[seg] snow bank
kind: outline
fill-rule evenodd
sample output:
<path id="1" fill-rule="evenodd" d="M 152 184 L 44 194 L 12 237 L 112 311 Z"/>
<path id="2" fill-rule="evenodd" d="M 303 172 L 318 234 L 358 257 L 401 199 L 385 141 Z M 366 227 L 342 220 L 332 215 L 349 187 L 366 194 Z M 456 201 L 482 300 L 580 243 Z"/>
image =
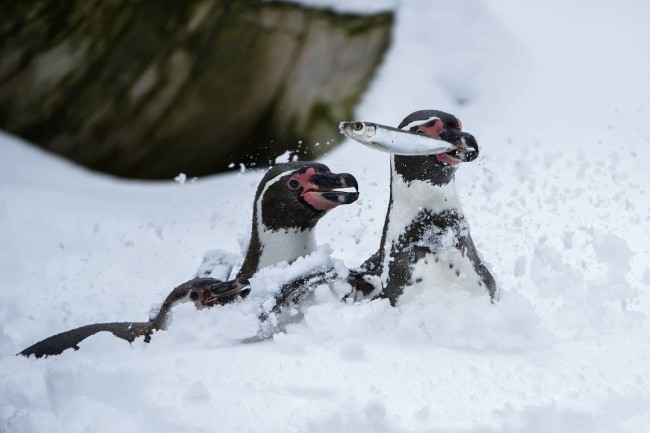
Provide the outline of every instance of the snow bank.
<path id="1" fill-rule="evenodd" d="M 358 119 L 393 124 L 415 109 L 436 108 L 456 113 L 480 142 L 481 158 L 459 169 L 458 185 L 474 239 L 502 289 L 502 300 L 496 304 L 461 293 L 426 292 L 398 309 L 381 300 L 359 304 L 339 303 L 327 288 L 320 288 L 300 319 L 266 342 L 243 344 L 238 341 L 255 333 L 260 303 L 297 271 L 333 260 L 337 267 L 359 265 L 378 246 L 388 195 L 388 156 L 349 141 L 322 160 L 336 171 L 353 173 L 359 181 L 361 197 L 355 204 L 335 210 L 318 224 L 318 239 L 324 246 L 311 257 L 262 272 L 253 280 L 253 294 L 243 302 L 198 312 L 187 306 L 176 308 L 171 329 L 154 335 L 153 344 L 127 343 L 101 334 L 82 342 L 80 351 L 42 360 L 18 358 L 12 355 L 46 336 L 87 323 L 145 319 L 150 306 L 161 301 L 171 288 L 193 276 L 205 251 L 218 248 L 239 254 L 249 232 L 254 190 L 262 174 L 256 170 L 180 183 L 126 182 L 90 173 L 0 134 L 0 432 L 154 431 L 477 432 L 645 432 L 650 422 L 649 253 L 650 177 L 645 166 L 650 154 L 648 60 L 637 48 L 650 39 L 648 4 L 641 2 L 570 4 L 553 0 L 536 3 L 472 0 L 461 4 L 415 0 L 388 5 L 397 12 L 392 48 L 358 110 Z M 365 8 L 367 3 L 354 1 L 351 7 Z"/>

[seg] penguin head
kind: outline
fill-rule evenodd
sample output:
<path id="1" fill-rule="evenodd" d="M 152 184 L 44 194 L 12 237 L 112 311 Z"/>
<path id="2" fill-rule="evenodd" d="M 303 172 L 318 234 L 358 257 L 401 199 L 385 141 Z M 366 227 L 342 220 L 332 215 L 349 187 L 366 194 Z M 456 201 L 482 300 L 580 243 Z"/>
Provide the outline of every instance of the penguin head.
<path id="1" fill-rule="evenodd" d="M 462 131 L 462 123 L 458 118 L 451 114 L 436 110 L 420 110 L 410 114 L 399 124 L 398 129 L 403 129 L 412 132 L 426 135 L 436 139 L 445 141 L 458 146 L 458 149 L 449 152 L 434 155 L 426 156 L 430 161 L 439 166 L 452 167 L 464 162 L 468 162 L 472 161 L 478 157 L 479 151 L 478 145 L 474 137 L 470 134 Z"/>
<path id="2" fill-rule="evenodd" d="M 249 295 L 251 290 L 249 281 L 244 278 L 235 278 L 237 279 L 226 281 L 222 281 L 214 279 L 204 279 L 207 280 L 195 285 L 189 291 L 187 296 L 195 305 L 197 309 L 230 303 L 236 300 L 245 298 Z"/>
<path id="3" fill-rule="evenodd" d="M 325 164 L 295 161 L 276 165 L 269 170 L 261 181 L 256 194 L 255 203 L 255 209 L 258 219 L 267 229 L 276 230 L 293 228 L 303 230 L 313 228 L 319 219 L 328 211 L 340 205 L 352 203 L 358 199 L 358 184 L 353 175 L 345 173 L 333 173 Z M 354 192 L 340 190 L 354 187 Z"/>
<path id="4" fill-rule="evenodd" d="M 195 278 L 175 288 L 165 301 L 162 308 L 165 312 L 172 308 L 176 305 L 185 302 L 192 302 L 197 309 L 201 309 L 218 305 L 222 305 L 247 297 L 251 290 L 249 281 L 244 278 L 237 278 L 233 280 L 223 281 L 212 278 Z"/>

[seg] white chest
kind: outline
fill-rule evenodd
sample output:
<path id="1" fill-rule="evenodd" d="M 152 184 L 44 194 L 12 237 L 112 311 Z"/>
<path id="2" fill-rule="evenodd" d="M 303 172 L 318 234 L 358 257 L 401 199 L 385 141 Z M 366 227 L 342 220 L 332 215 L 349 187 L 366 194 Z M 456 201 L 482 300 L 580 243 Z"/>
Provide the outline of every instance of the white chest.
<path id="1" fill-rule="evenodd" d="M 300 230 L 295 228 L 291 228 L 284 230 L 268 230 L 263 227 L 258 230 L 258 234 L 262 247 L 261 255 L 259 260 L 258 269 L 275 265 L 281 262 L 291 262 L 300 257 L 311 254 L 316 248 L 316 241 L 312 230 Z"/>
<path id="2" fill-rule="evenodd" d="M 486 288 L 481 285 L 481 278 L 476 272 L 470 259 L 464 256 L 461 251 L 455 248 L 450 248 L 435 254 L 429 253 L 413 264 L 412 273 L 412 283 L 404 288 L 403 292 L 398 301 L 398 305 L 411 301 L 425 290 L 435 290 L 451 292 L 460 290 L 468 292 L 473 296 L 485 296 Z"/>

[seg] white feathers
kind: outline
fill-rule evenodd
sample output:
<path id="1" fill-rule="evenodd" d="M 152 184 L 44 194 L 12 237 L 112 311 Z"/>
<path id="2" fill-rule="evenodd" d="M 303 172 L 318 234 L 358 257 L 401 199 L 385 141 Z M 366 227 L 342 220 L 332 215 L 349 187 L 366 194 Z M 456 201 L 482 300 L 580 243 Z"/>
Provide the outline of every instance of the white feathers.
<path id="1" fill-rule="evenodd" d="M 449 247 L 436 254 L 428 253 L 413 265 L 412 274 L 412 284 L 405 287 L 398 301 L 398 305 L 412 301 L 421 293 L 426 290 L 436 290 L 446 292 L 452 292 L 460 290 L 467 291 L 473 296 L 485 296 L 487 292 L 486 288 L 480 284 L 480 277 L 476 272 L 470 259 L 462 254 L 456 247 Z"/>
<path id="2" fill-rule="evenodd" d="M 293 228 L 278 230 L 269 230 L 260 222 L 258 222 L 258 234 L 260 242 L 262 246 L 261 256 L 259 260 L 258 269 L 278 264 L 283 261 L 291 262 L 300 257 L 308 255 L 316 250 L 316 241 L 312 230 L 308 229 L 302 230 L 297 228 Z"/>

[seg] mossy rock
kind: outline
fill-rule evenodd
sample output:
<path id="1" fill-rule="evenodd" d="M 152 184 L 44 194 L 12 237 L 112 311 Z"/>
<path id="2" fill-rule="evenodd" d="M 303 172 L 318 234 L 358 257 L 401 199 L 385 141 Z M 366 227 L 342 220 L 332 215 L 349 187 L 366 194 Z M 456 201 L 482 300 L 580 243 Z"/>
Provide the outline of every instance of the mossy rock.
<path id="1" fill-rule="evenodd" d="M 149 2 L 120 0 L 75 2 L 4 2 L 0 12 L 0 94 L 0 127 L 36 144 L 99 171 L 132 178 L 170 178 L 182 171 L 194 177 L 226 170 L 231 162 L 262 165 L 287 150 L 299 150 L 302 160 L 317 157 L 339 141 L 337 121 L 351 118 L 354 105 L 366 88 L 389 43 L 393 15 L 387 13 L 359 16 L 279 2 L 210 0 Z"/>

